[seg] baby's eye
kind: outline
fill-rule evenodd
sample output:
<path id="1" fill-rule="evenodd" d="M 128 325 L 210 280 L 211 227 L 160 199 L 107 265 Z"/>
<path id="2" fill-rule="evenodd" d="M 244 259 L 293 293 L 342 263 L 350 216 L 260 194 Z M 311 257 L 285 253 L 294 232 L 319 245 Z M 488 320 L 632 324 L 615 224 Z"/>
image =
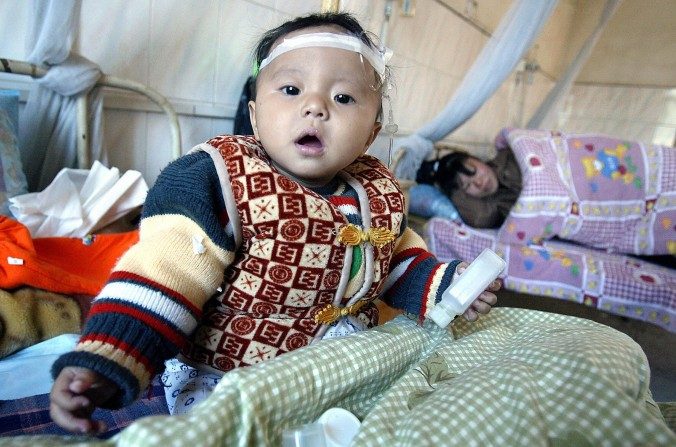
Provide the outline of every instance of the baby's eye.
<path id="1" fill-rule="evenodd" d="M 344 94 L 339 94 L 334 97 L 335 101 L 341 104 L 346 104 L 354 102 L 354 100 L 351 96 Z"/>
<path id="2" fill-rule="evenodd" d="M 281 89 L 284 94 L 294 96 L 299 94 L 301 92 L 300 91 L 297 87 L 291 86 L 285 86 Z"/>

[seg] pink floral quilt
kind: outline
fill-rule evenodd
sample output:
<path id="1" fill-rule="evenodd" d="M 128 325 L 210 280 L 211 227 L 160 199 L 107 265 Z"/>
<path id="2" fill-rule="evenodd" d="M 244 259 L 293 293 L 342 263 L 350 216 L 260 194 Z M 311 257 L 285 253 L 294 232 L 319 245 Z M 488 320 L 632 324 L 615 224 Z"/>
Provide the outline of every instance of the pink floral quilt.
<path id="1" fill-rule="evenodd" d="M 646 145 L 596 134 L 566 134 L 559 132 L 513 129 L 504 129 L 495 141 L 499 149 L 507 145 L 514 153 L 522 171 L 523 191 L 497 235 L 505 243 L 535 243 L 556 237 L 613 252 L 645 255 L 676 254 L 676 149 L 657 145 Z"/>
<path id="2" fill-rule="evenodd" d="M 512 149 L 522 170 L 523 184 L 522 193 L 501 228 L 494 230 L 478 230 L 459 222 L 441 218 L 430 219 L 425 231 L 430 249 L 442 260 L 458 259 L 471 260 L 487 247 L 494 248 L 509 264 L 503 275 L 505 288 L 519 292 L 574 301 L 613 313 L 657 324 L 676 333 L 676 270 L 649 263 L 626 254 L 676 254 L 676 149 L 621 140 L 603 135 L 579 134 L 532 130 L 504 129 L 496 139 L 497 149 Z"/>
<path id="3" fill-rule="evenodd" d="M 462 223 L 442 218 L 432 218 L 426 225 L 426 238 L 430 249 L 442 262 L 454 259 L 472 260 L 485 248 L 491 248 L 507 261 L 507 267 L 501 276 L 506 289 L 518 292 L 572 301 L 612 313 L 652 323 L 676 333 L 676 270 L 649 263 L 627 255 L 606 253 L 600 250 L 562 241 L 546 240 L 539 244 L 527 243 L 507 243 L 498 239 L 498 230 L 481 230 L 472 228 Z"/>

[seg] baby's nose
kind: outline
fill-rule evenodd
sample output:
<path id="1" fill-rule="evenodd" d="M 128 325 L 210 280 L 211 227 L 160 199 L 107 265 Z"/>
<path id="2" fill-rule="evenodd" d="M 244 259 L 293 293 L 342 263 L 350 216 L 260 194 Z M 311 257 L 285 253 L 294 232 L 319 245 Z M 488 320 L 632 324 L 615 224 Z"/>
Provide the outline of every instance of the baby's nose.
<path id="1" fill-rule="evenodd" d="M 305 117 L 311 117 L 326 118 L 328 115 L 327 107 L 324 101 L 316 95 L 314 95 L 310 97 L 309 96 L 302 109 L 302 115 Z"/>

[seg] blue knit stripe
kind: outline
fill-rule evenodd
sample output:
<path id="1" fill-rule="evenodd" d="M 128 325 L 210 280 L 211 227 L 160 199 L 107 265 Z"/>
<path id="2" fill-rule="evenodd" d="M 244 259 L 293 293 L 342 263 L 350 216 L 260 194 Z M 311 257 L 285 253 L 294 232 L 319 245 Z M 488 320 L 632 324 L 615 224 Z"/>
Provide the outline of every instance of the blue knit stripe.
<path id="1" fill-rule="evenodd" d="M 132 314 L 116 313 L 97 313 L 88 318 L 82 337 L 96 338 L 97 334 L 106 334 L 116 342 L 123 343 L 133 346 L 150 362 L 153 370 L 159 369 L 165 359 L 175 356 L 185 341 L 185 337 L 180 338 L 183 343 L 177 343 L 167 338 L 154 328 L 140 320 Z"/>
<path id="2" fill-rule="evenodd" d="M 417 263 L 411 263 L 415 266 L 406 270 L 399 279 L 383 296 L 384 301 L 389 305 L 395 308 L 401 309 L 408 313 L 420 315 L 422 304 L 427 301 L 427 297 L 423 296 L 427 282 L 436 269 L 441 264 L 433 257 L 429 257 Z M 450 285 L 457 262 L 451 262 L 444 273 L 437 289 L 430 292 L 435 293 L 434 303 L 439 301 L 444 290 Z"/>
<path id="3" fill-rule="evenodd" d="M 156 182 L 154 187 L 149 190 L 143 209 L 143 218 L 160 215 L 173 214 L 184 215 L 198 224 L 215 244 L 227 251 L 235 251 L 235 242 L 233 236 L 223 231 L 228 219 L 219 179 L 213 162 L 208 153 L 202 152 L 196 152 L 182 157 L 169 164 L 161 173 Z"/>
<path id="4" fill-rule="evenodd" d="M 359 198 L 356 190 L 350 185 L 346 183 L 346 189 L 343 195 L 344 197 L 348 197 L 355 200 L 357 210 L 359 210 Z M 344 215 L 350 223 L 360 226 L 362 225 L 362 217 L 360 211 L 355 214 L 349 213 Z"/>
<path id="5" fill-rule="evenodd" d="M 149 279 L 133 273 L 120 270 L 112 271 L 107 284 L 118 282 L 141 287 L 152 290 L 160 294 L 169 300 L 177 304 L 186 308 L 185 310 L 191 314 L 195 318 L 201 318 L 202 309 L 198 308 L 184 296 L 173 290 Z M 103 295 L 100 291 L 99 296 Z"/>
<path id="6" fill-rule="evenodd" d="M 445 271 L 440 284 L 436 292 L 436 295 L 434 301 L 437 304 L 441 299 L 444 291 L 449 287 L 453 280 L 453 276 L 458 265 L 462 261 L 458 260 L 455 260 L 448 263 L 448 266 Z"/>
<path id="7" fill-rule="evenodd" d="M 138 283 L 115 280 L 105 285 L 93 303 L 93 310 L 105 303 L 113 303 L 124 306 L 128 306 L 138 311 L 144 312 L 158 320 L 159 324 L 169 325 L 176 332 L 180 331 L 186 336 L 194 331 L 201 316 L 201 310 L 196 310 L 192 304 L 185 299 L 181 300 L 153 287 L 150 283 Z"/>
<path id="8" fill-rule="evenodd" d="M 114 299 L 97 299 L 97 305 L 101 307 L 107 304 L 114 304 L 118 312 L 108 312 L 94 313 L 88 318 L 83 331 L 83 334 L 89 335 L 89 333 L 109 333 L 113 336 L 126 342 L 131 342 L 130 339 L 138 336 L 140 332 L 152 331 L 153 337 L 161 340 L 174 346 L 169 351 L 177 350 L 183 340 L 188 337 L 189 333 L 185 333 L 170 321 L 140 305 Z M 119 316 L 121 324 L 128 326 L 133 322 L 133 327 L 125 327 L 124 330 L 130 332 L 126 334 L 121 332 L 123 329 L 116 327 L 108 327 L 109 323 L 110 315 Z M 167 337 L 163 332 L 156 327 L 165 327 L 167 331 L 171 331 L 171 337 Z M 139 321 L 136 315 L 142 315 L 143 321 Z M 150 319 L 153 323 L 147 323 Z M 143 331 L 137 330 L 143 327 Z"/>

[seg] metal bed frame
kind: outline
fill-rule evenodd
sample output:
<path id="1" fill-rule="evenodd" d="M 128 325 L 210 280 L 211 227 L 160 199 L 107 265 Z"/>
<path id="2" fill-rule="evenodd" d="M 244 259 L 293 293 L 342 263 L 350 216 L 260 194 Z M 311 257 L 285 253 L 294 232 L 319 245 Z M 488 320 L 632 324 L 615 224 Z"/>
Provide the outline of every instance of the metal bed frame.
<path id="1" fill-rule="evenodd" d="M 173 107 L 165 97 L 155 90 L 141 83 L 104 74 L 97 82 L 96 86 L 113 88 L 132 91 L 145 96 L 158 105 L 167 116 L 169 121 L 172 141 L 172 158 L 178 158 L 181 154 L 181 144 L 180 129 L 177 115 Z M 89 143 L 90 139 L 87 121 L 88 109 L 87 94 L 82 94 L 77 97 L 77 122 L 78 134 L 77 143 L 78 167 L 82 169 L 88 169 L 91 165 Z M 34 79 L 38 79 L 46 75 L 48 68 L 31 63 L 4 58 L 0 58 L 0 72 L 30 76 Z"/>

